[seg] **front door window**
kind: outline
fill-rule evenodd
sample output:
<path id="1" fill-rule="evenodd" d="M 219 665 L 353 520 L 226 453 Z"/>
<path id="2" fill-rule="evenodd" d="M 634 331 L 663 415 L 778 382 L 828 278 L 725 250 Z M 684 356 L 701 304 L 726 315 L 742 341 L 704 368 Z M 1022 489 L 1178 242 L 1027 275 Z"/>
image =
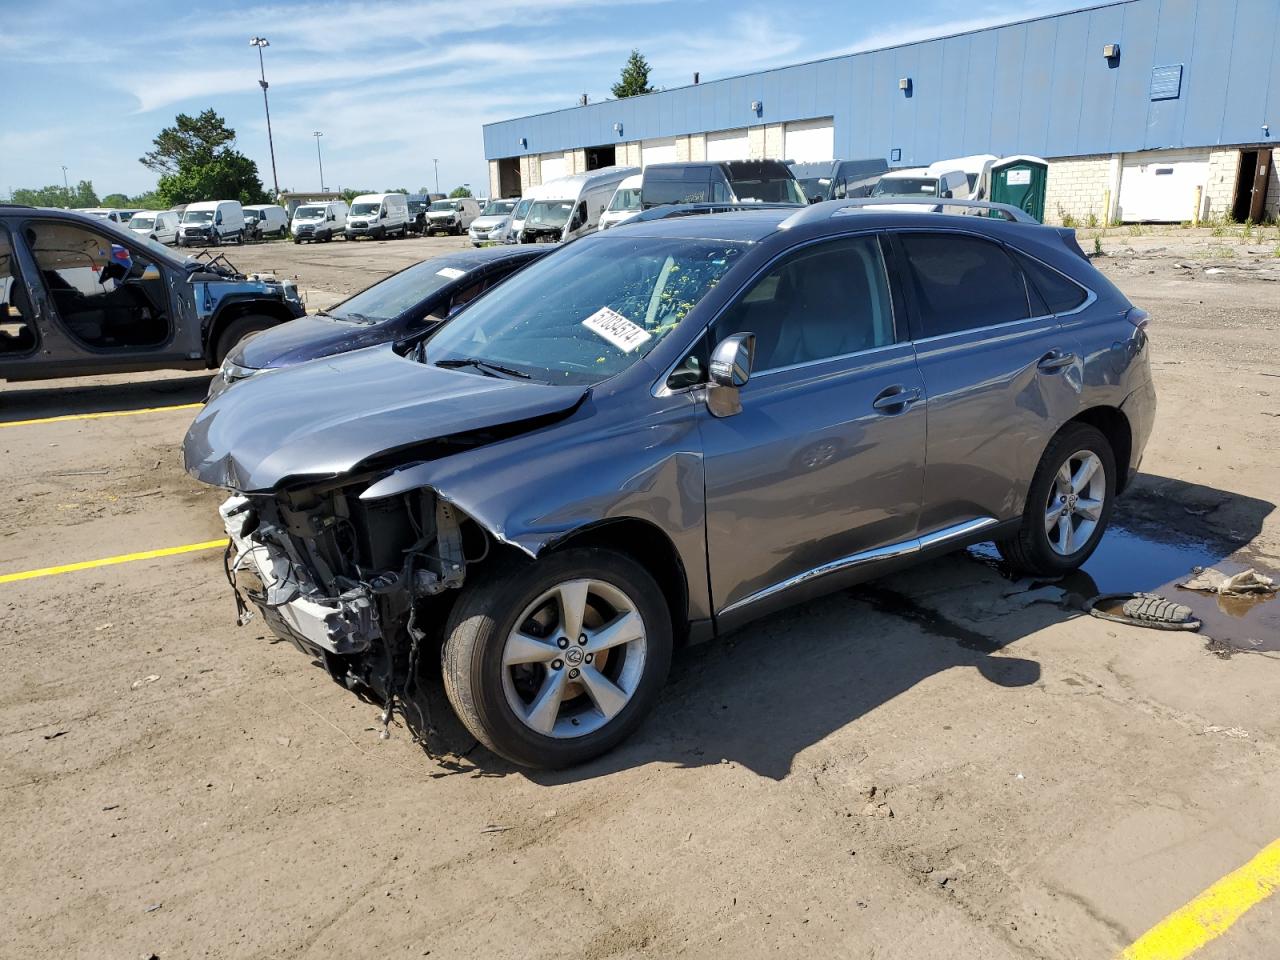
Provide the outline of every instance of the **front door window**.
<path id="1" fill-rule="evenodd" d="M 34 352 L 37 342 L 32 316 L 15 260 L 13 246 L 8 232 L 0 227 L 0 356 L 17 356 Z"/>
<path id="2" fill-rule="evenodd" d="M 144 271 L 154 262 L 138 251 L 81 225 L 59 222 L 36 222 L 25 227 L 28 245 L 59 318 L 71 334 L 89 347 L 102 348 L 155 346 L 165 342 L 169 333 L 168 295 L 163 280 L 155 275 L 144 279 Z"/>

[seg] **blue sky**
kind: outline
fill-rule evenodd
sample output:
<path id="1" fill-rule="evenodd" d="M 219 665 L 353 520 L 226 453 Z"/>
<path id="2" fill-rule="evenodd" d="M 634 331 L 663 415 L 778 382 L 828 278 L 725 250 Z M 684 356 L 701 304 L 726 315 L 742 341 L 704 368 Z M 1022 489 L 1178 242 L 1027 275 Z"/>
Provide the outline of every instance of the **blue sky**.
<path id="1" fill-rule="evenodd" d="M 914 40 L 1081 6 L 1081 0 L 974 0 L 966 5 L 936 0 L 779 3 L 730 0 L 338 0 L 293 3 L 226 0 L 198 6 L 161 0 L 139 0 L 124 7 L 83 0 L 0 0 L 0 80 L 7 99 L 0 131 L 0 192 L 61 182 L 63 163 L 71 180 L 91 179 L 100 195 L 116 191 L 134 194 L 154 186 L 154 175 L 138 162 L 154 135 L 178 113 L 214 108 L 237 130 L 239 149 L 256 161 L 269 188 L 270 170 L 256 51 L 247 41 L 254 34 L 268 37 L 267 68 L 280 187 L 306 190 L 319 188 L 314 132 L 321 129 L 326 182 L 332 187 L 413 188 L 433 185 L 432 158 L 439 158 L 440 187 L 488 184 L 480 128 L 484 122 L 571 106 L 584 91 L 594 101 L 606 98 L 631 47 L 640 48 L 654 69 L 650 81 L 660 88 L 684 85 L 698 69 L 704 81 L 767 67 Z"/>

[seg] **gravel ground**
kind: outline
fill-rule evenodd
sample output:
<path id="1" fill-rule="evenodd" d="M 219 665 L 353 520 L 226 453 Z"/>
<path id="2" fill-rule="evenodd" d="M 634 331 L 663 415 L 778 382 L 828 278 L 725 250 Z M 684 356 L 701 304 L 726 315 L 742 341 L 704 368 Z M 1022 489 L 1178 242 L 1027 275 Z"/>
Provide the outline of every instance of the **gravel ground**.
<path id="1" fill-rule="evenodd" d="M 238 630 L 216 549 L 0 585 L 5 671 L 0 680 L 0 870 L 8 879 L 3 957 L 471 957 L 790 956 L 1028 958 L 1108 957 L 1280 835 L 1280 667 L 1276 654 L 1216 646 L 1202 635 L 1144 631 L 1081 616 L 1069 599 L 1043 603 L 973 550 L 781 613 L 678 657 L 658 711 L 620 750 L 582 769 L 533 775 L 496 760 L 445 721 L 439 759 L 426 756 L 400 727 L 378 740 L 375 709 L 356 700 L 255 622 Z M 1280 263 L 1268 243 L 1192 230 L 1105 235 L 1100 267 L 1151 315 L 1160 413 L 1140 476 L 1084 588 L 1123 581 L 1129 590 L 1163 585 L 1194 557 L 1280 569 L 1280 363 Z M 178 449 L 191 409 L 134 416 L 0 428 L 0 574 L 214 538 L 218 497 L 183 474 Z M 463 239 L 418 239 L 377 244 L 267 245 L 228 251 L 238 267 L 298 277 L 313 309 Z M 0 421 L 198 402 L 208 377 L 174 373 L 0 388 Z M 1271 958 L 1280 939 L 1280 898 L 1262 903 L 1198 957 Z"/>

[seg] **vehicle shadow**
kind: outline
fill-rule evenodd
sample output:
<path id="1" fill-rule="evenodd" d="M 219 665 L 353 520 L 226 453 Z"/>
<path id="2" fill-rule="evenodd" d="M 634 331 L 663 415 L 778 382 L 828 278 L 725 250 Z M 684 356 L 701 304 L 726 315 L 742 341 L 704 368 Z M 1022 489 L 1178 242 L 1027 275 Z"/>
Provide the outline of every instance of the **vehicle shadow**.
<path id="1" fill-rule="evenodd" d="M 433 743 L 466 757 L 451 769 L 485 776 L 518 773 L 544 786 L 590 779 L 655 762 L 691 767 L 734 761 L 772 780 L 787 777 L 797 754 L 931 677 L 948 670 L 975 671 L 998 688 L 1024 687 L 1040 681 L 1040 663 L 1015 655 L 1017 641 L 1056 623 L 1083 616 L 1082 599 L 1110 590 L 1154 590 L 1196 566 L 1220 562 L 1245 547 L 1258 535 L 1275 504 L 1181 481 L 1143 475 L 1116 514 L 1115 525 L 1084 569 L 1045 593 L 1042 581 L 1019 580 L 986 545 L 933 560 L 904 571 L 775 614 L 711 643 L 679 652 L 662 698 L 648 721 L 621 747 L 587 764 L 564 771 L 528 771 L 516 767 L 480 748 L 456 726 L 442 695 L 432 701 L 439 724 Z M 1195 522 L 1172 528 L 1167 519 L 1176 512 Z"/>
<path id="2" fill-rule="evenodd" d="M 173 374 L 105 383 L 86 383 L 82 380 L 66 381 L 46 381 L 6 385 L 0 389 L 0 423 L 49 417 L 138 410 L 150 408 L 202 402 L 206 397 L 212 372 L 201 371 L 193 373 Z"/>

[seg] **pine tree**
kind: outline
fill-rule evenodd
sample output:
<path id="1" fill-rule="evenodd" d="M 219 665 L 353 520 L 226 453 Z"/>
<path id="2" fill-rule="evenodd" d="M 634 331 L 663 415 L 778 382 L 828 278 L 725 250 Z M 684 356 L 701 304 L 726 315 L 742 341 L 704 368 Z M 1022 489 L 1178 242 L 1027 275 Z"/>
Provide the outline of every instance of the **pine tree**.
<path id="1" fill-rule="evenodd" d="M 650 66 L 645 58 L 637 49 L 633 49 L 627 61 L 622 70 L 619 81 L 612 88 L 612 93 L 614 97 L 619 99 L 653 92 L 654 88 L 649 83 Z"/>

